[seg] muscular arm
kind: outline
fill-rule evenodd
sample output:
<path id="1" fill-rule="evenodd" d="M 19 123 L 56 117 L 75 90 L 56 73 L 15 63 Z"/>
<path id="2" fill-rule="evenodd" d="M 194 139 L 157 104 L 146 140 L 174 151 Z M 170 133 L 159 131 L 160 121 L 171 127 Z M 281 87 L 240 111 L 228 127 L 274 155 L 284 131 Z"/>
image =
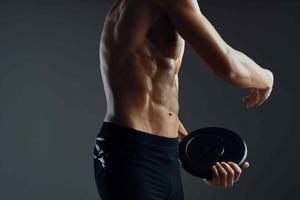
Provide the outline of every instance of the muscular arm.
<path id="1" fill-rule="evenodd" d="M 243 53 L 229 46 L 221 37 L 213 26 L 201 12 L 196 0 L 154 0 L 155 3 L 167 14 L 177 30 L 180 34 L 191 46 L 201 58 L 205 61 L 215 74 L 227 82 L 235 86 L 245 88 L 256 88 L 263 89 L 268 88 L 272 85 L 270 80 L 267 75 L 269 71 L 260 67 L 256 63 Z"/>
<path id="2" fill-rule="evenodd" d="M 188 133 L 187 131 L 179 119 L 178 117 L 178 141 L 180 142 Z M 175 77 L 175 82 L 177 89 L 178 93 L 179 92 L 179 88 L 178 73 Z"/>

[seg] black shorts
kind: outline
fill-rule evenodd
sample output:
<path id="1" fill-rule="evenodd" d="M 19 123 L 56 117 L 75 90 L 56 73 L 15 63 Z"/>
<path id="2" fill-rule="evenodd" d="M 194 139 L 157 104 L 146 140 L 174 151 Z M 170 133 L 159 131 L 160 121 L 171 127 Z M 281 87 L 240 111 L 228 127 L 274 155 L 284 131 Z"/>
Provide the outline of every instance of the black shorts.
<path id="1" fill-rule="evenodd" d="M 178 154 L 178 138 L 171 138 L 152 134 L 116 124 L 104 121 L 95 141 L 94 152 L 94 173 L 98 192 L 102 200 L 182 200 L 184 199 Z"/>

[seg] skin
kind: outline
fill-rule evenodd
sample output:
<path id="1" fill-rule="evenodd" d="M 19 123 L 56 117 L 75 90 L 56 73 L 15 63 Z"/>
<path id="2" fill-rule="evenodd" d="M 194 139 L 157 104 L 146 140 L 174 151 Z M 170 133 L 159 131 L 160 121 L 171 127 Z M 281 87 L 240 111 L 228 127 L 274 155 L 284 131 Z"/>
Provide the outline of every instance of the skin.
<path id="1" fill-rule="evenodd" d="M 250 94 L 242 99 L 248 107 L 257 107 L 263 104 L 270 95 L 273 87 L 273 75 L 271 71 L 261 67 L 242 52 L 233 48 L 226 43 L 205 16 L 201 12 L 197 0 L 115 0 L 107 13 L 100 41 L 100 64 L 107 105 L 107 110 L 104 121 L 115 123 L 135 129 L 165 137 L 176 138 L 180 142 L 188 133 L 178 117 L 179 109 L 179 87 L 178 76 L 184 52 L 185 43 L 189 44 L 193 49 L 212 71 L 216 75 L 227 83 L 238 87 L 250 90 Z M 217 163 L 211 168 L 214 174 L 213 180 L 209 181 L 204 179 L 205 183 L 214 187 L 223 188 L 231 187 L 238 180 L 243 170 L 249 167 L 248 161 L 241 167 L 231 162 Z"/>

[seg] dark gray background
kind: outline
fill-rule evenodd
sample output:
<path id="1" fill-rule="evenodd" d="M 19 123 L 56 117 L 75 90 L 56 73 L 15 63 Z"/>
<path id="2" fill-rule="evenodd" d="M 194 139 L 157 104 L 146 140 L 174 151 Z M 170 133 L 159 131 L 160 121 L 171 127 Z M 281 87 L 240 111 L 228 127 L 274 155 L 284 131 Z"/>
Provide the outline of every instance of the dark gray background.
<path id="1" fill-rule="evenodd" d="M 7 200 L 23 199 L 38 200 L 66 199 L 71 200 L 99 199 L 94 180 L 92 168 L 94 139 L 100 128 L 106 108 L 102 82 L 100 74 L 98 51 L 99 38 L 103 23 L 110 1 L 88 0 L 51 0 L 1 1 L 0 6 L 0 145 L 0 199 Z M 261 1 L 257 0 L 233 1 L 201 0 L 200 5 L 202 11 L 215 27 L 227 43 L 245 53 L 262 66 L 272 70 L 276 79 L 272 96 L 262 107 L 255 109 L 247 109 L 241 99 L 250 91 L 235 88 L 218 79 L 188 45 L 180 73 L 180 118 L 188 131 L 207 126 L 223 126 L 237 131 L 248 143 L 250 168 L 245 171 L 238 184 L 230 189 L 214 189 L 204 184 L 202 180 L 191 176 L 182 170 L 186 200 L 210 199 L 219 200 L 223 199 L 264 200 L 297 199 L 300 184 L 299 167 L 299 141 L 300 137 L 298 129 L 299 121 L 297 114 L 299 110 L 299 75 L 299 1 Z"/>

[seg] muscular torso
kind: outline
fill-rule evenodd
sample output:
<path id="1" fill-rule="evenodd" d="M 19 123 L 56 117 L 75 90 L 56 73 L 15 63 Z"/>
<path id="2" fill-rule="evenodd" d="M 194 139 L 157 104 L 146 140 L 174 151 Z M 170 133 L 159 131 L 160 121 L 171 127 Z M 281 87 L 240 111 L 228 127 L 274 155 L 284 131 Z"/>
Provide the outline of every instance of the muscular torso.
<path id="1" fill-rule="evenodd" d="M 107 14 L 101 35 L 100 46 L 100 61 L 101 73 L 104 86 L 107 104 L 107 110 L 104 121 L 115 123 L 150 133 L 168 137 L 177 137 L 178 123 L 178 114 L 179 110 L 177 80 L 178 74 L 181 63 L 184 50 L 184 41 L 173 27 L 166 14 L 156 7 L 144 1 L 136 0 L 115 0 Z"/>

